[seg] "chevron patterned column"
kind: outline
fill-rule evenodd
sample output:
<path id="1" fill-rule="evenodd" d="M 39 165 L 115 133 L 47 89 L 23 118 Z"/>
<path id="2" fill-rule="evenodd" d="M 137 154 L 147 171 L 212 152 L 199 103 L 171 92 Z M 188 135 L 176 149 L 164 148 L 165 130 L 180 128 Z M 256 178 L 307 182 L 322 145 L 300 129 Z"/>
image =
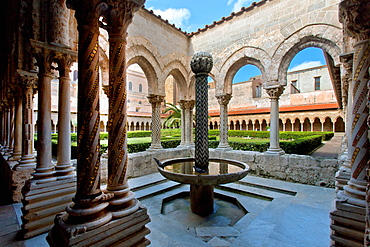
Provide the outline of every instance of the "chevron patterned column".
<path id="1" fill-rule="evenodd" d="M 213 62 L 211 54 L 203 52 L 199 52 L 193 56 L 191 63 L 191 70 L 195 73 L 196 81 L 196 131 L 195 154 L 195 166 L 204 170 L 208 170 L 209 155 L 208 138 L 208 74 L 211 70 L 213 66 Z"/>

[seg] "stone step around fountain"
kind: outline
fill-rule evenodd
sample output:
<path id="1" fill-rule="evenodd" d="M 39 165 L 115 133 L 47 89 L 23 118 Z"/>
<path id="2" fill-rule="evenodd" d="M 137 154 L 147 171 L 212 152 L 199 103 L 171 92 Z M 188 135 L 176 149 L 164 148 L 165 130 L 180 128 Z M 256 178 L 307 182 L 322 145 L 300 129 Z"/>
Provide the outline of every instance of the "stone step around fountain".
<path id="1" fill-rule="evenodd" d="M 129 179 L 129 183 L 131 190 L 135 193 L 135 197 L 139 200 L 143 200 L 147 198 L 152 197 L 157 195 L 177 188 L 182 186 L 181 184 L 164 178 L 158 173 L 153 173 L 155 174 L 151 174 L 144 176 L 136 178 Z"/>

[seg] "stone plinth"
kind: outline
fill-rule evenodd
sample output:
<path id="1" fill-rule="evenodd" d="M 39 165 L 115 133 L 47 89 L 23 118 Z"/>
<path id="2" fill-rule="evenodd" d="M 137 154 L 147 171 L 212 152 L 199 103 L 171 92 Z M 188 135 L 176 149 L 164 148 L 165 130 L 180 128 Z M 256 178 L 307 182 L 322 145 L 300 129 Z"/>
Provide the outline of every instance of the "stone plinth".
<path id="1" fill-rule="evenodd" d="M 23 188 L 22 193 L 24 197 L 22 211 L 22 229 L 20 233 L 21 236 L 26 239 L 49 231 L 53 226 L 55 215 L 65 210 L 66 206 L 71 203 L 71 202 L 76 190 L 76 178 L 64 179 L 63 180 L 39 184 L 33 180 L 28 180 Z"/>
<path id="2" fill-rule="evenodd" d="M 140 206 L 138 211 L 125 217 L 114 220 L 95 229 L 88 231 L 81 229 L 73 228 L 73 226 L 68 226 L 65 222 L 65 220 L 68 215 L 65 213 L 57 215 L 54 226 L 47 237 L 47 240 L 50 246 L 55 247 L 80 246 L 123 246 L 127 247 L 132 246 L 147 246 L 151 242 L 144 237 L 151 232 L 149 229 L 145 227 L 145 224 L 149 223 L 150 221 L 146 208 Z"/>

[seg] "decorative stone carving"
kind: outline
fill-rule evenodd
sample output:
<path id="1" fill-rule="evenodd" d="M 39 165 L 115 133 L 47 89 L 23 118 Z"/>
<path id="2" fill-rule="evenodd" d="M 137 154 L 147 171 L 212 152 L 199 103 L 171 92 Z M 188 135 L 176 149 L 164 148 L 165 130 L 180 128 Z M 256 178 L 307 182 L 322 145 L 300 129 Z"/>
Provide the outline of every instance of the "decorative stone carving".
<path id="1" fill-rule="evenodd" d="M 339 5 L 339 18 L 341 23 L 343 23 L 345 33 L 350 36 L 355 38 L 357 41 L 369 39 L 370 37 L 370 2 L 362 0 L 342 0 Z"/>
<path id="2" fill-rule="evenodd" d="M 193 116 L 192 111 L 195 105 L 195 100 L 180 100 L 179 103 L 182 110 L 182 141 L 180 146 L 182 145 L 186 146 L 193 145 L 192 131 L 193 127 Z"/>
<path id="3" fill-rule="evenodd" d="M 208 73 L 212 70 L 213 62 L 212 55 L 208 53 L 204 52 L 199 52 L 194 55 L 191 61 L 191 70 L 195 73 L 196 79 L 196 112 L 197 116 L 196 121 L 196 138 L 195 147 L 197 151 L 195 154 L 196 155 L 195 159 L 196 163 L 195 166 L 202 169 L 207 170 L 208 168 L 209 151 L 208 146 L 208 79 Z"/>

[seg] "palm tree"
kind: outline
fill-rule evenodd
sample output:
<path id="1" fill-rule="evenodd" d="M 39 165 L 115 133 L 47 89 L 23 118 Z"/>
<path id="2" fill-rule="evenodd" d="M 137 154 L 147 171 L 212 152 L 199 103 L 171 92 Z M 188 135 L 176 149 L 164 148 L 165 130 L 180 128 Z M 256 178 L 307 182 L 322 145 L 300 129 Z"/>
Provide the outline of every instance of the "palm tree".
<path id="1" fill-rule="evenodd" d="M 167 103 L 165 104 L 171 106 L 167 108 L 166 108 L 163 113 L 171 112 L 170 113 L 170 115 L 165 119 L 164 123 L 167 127 L 172 128 L 172 127 L 179 128 L 181 125 L 181 120 L 182 110 L 175 105 L 170 103 Z"/>

